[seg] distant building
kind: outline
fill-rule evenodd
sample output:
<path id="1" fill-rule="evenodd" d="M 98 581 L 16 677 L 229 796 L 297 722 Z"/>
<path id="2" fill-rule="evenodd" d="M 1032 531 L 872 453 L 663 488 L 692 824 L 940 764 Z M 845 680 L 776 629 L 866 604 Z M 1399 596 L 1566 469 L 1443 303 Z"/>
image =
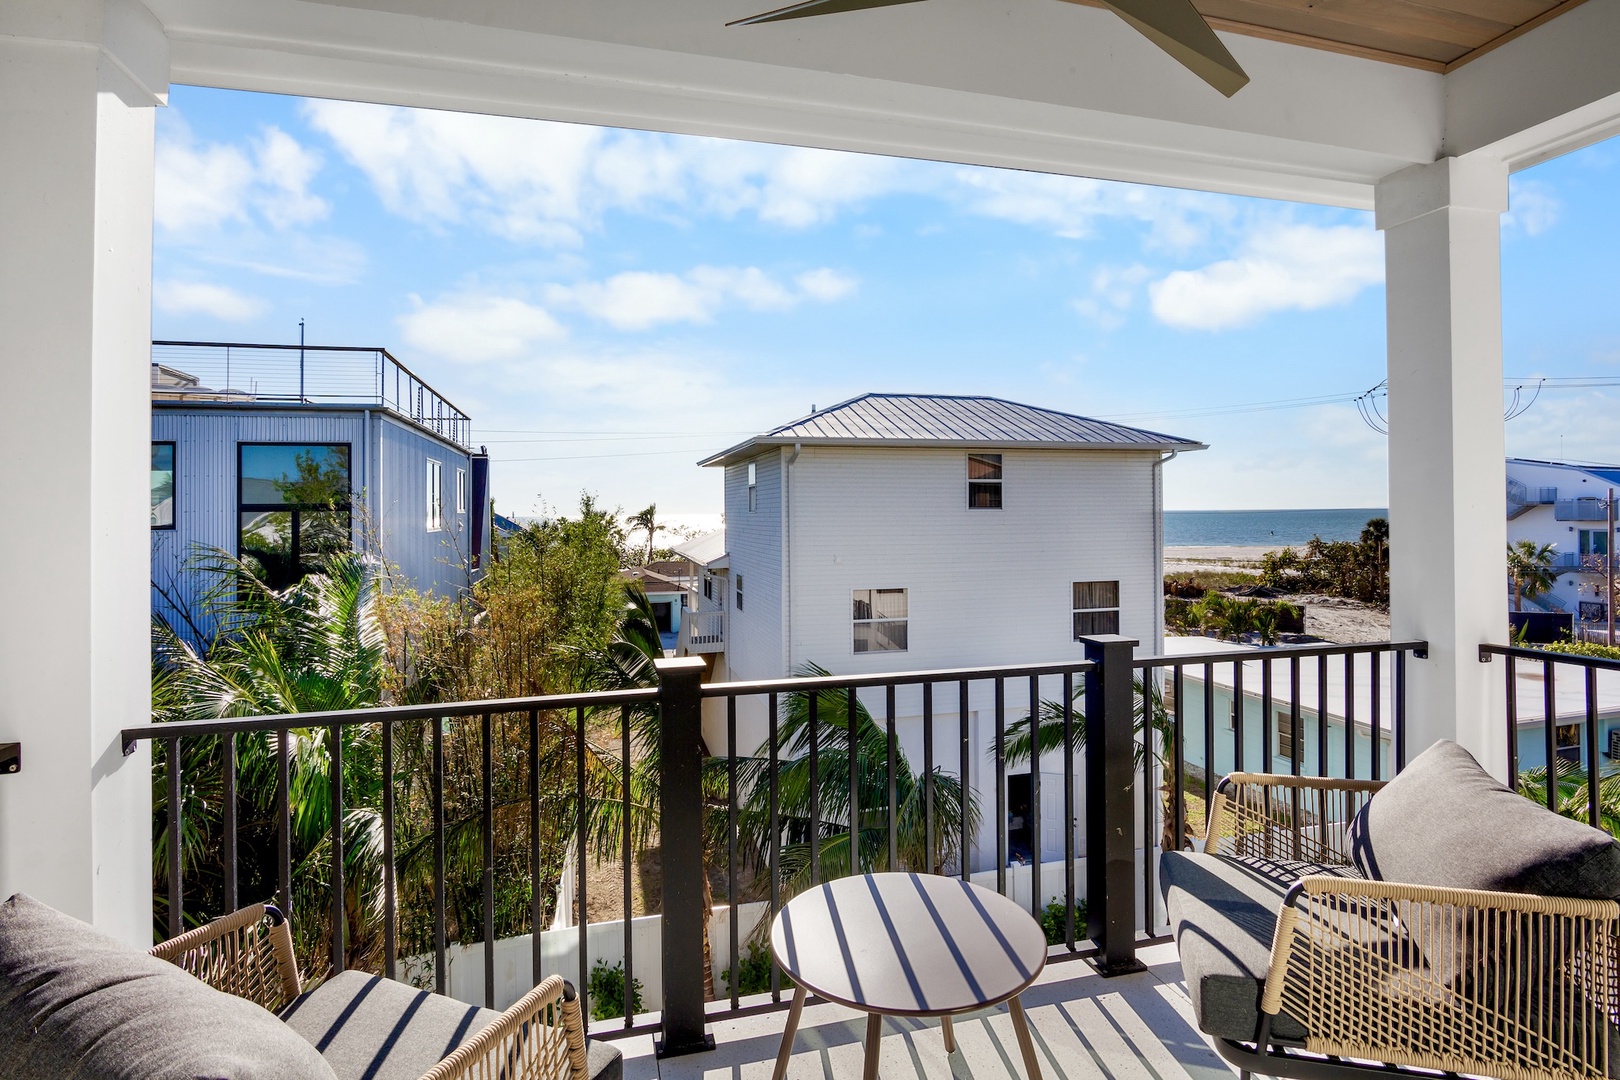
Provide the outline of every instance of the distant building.
<path id="1" fill-rule="evenodd" d="M 716 679 L 780 679 L 813 662 L 837 675 L 987 666 L 1081 658 L 1080 636 L 1119 633 L 1138 639 L 1145 654 L 1158 651 L 1163 625 L 1162 465 L 1180 452 L 1205 449 L 1196 441 L 988 397 L 870 394 L 839 404 L 755 437 L 701 462 L 725 471 L 724 546 L 703 539 L 675 550 L 703 566 L 684 648 L 711 657 Z M 972 747 L 970 772 L 985 768 L 994 730 L 991 686 L 978 683 L 962 717 L 955 685 L 942 686 L 932 720 L 937 761 L 956 762 L 964 741 Z M 923 759 L 920 689 L 906 686 L 896 698 L 901 739 L 914 763 Z M 1041 847 L 1062 852 L 1061 777 L 1043 788 L 1043 821 L 1053 826 Z M 1007 778 L 1010 816 L 1030 801 L 1028 768 Z M 705 742 L 714 753 L 725 753 L 724 718 L 718 711 L 705 721 Z M 1028 711 L 1028 681 L 1012 688 L 1004 714 L 1008 724 Z M 744 754 L 761 738 L 761 716 L 740 714 Z M 981 853 L 995 848 L 987 811 Z M 979 791 L 994 790 L 989 776 L 973 776 Z M 739 701 L 739 714 L 760 703 Z M 1056 683 L 1041 692 L 1060 697 Z"/>
<path id="2" fill-rule="evenodd" d="M 1620 492 L 1620 466 L 1612 466 L 1511 458 L 1507 460 L 1506 506 L 1508 543 L 1529 540 L 1538 545 L 1551 544 L 1556 548 L 1557 581 L 1549 592 L 1525 602 L 1527 608 L 1571 613 L 1577 623 L 1606 623 L 1605 585 L 1606 561 L 1614 546 L 1609 531 L 1607 501 L 1610 489 Z"/>
<path id="3" fill-rule="evenodd" d="M 471 420 L 382 349 L 155 342 L 152 367 L 151 562 L 153 608 L 180 631 L 209 635 L 213 627 L 195 625 L 200 580 L 187 563 L 208 547 L 246 558 L 267 583 L 281 589 L 303 577 L 318 554 L 353 549 L 388 565 L 391 584 L 449 596 L 469 587 L 488 558 L 491 532 L 487 455 L 470 449 Z"/>

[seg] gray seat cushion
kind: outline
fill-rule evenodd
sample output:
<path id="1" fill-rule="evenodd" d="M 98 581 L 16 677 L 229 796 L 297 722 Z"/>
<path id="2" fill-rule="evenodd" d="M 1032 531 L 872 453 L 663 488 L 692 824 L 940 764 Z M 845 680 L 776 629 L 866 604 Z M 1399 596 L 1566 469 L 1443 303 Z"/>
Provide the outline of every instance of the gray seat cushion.
<path id="1" fill-rule="evenodd" d="M 1166 851 L 1161 858 L 1161 884 L 1188 991 L 1200 1029 L 1213 1036 L 1252 1042 L 1257 1035 L 1260 998 L 1268 971 L 1278 912 L 1288 888 L 1302 877 L 1318 874 L 1356 877 L 1349 868 L 1320 866 L 1316 864 Z M 1308 1034 L 1304 1026 L 1284 1012 L 1273 1023 L 1272 1036 L 1280 1042 L 1299 1042 Z"/>
<path id="2" fill-rule="evenodd" d="M 0 907 L 0 1075 L 9 1080 L 335 1080 L 332 1070 L 309 1045 L 262 1007 L 213 989 L 176 966 L 107 937 L 86 924 L 19 893 Z"/>
<path id="3" fill-rule="evenodd" d="M 340 1080 L 417 1080 L 473 1035 L 497 1019 L 500 1014 L 372 975 L 350 970 L 336 976 L 292 1003 L 281 1013 L 288 1026 L 314 1046 Z M 619 1080 L 622 1074 L 621 1054 L 616 1048 L 599 1043 L 588 1043 L 591 1080 Z"/>
<path id="4" fill-rule="evenodd" d="M 1453 742 L 1440 741 L 1423 752 L 1365 805 L 1351 826 L 1352 855 L 1364 874 L 1371 878 L 1425 885 L 1593 899 L 1620 899 L 1620 843 L 1602 831 L 1551 812 L 1512 791 L 1485 772 L 1465 749 Z"/>

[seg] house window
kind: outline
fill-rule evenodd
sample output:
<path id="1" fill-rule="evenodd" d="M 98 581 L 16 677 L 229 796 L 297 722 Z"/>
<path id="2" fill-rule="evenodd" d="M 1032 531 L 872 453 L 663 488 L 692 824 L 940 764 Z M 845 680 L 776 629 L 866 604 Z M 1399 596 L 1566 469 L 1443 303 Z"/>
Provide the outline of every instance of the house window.
<path id="1" fill-rule="evenodd" d="M 1603 556 L 1608 554 L 1608 534 L 1606 529 L 1579 529 L 1579 555 L 1584 556 Z"/>
<path id="2" fill-rule="evenodd" d="M 150 524 L 152 529 L 171 529 L 175 528 L 174 507 L 175 481 L 175 444 L 171 442 L 153 442 L 151 446 L 150 497 Z"/>
<path id="3" fill-rule="evenodd" d="M 714 580 L 712 575 L 705 573 L 703 576 L 703 593 L 706 599 L 713 600 L 714 598 L 713 584 Z"/>
<path id="4" fill-rule="evenodd" d="M 744 606 L 744 591 L 743 593 L 744 582 L 743 575 L 737 574 L 735 581 L 735 606 L 737 611 L 742 611 Z"/>
<path id="5" fill-rule="evenodd" d="M 908 651 L 908 608 L 907 589 L 867 589 L 853 591 L 853 652 L 858 653 L 894 651 Z"/>
<path id="6" fill-rule="evenodd" d="M 1582 737 L 1581 724 L 1557 724 L 1555 731 L 1556 753 L 1559 758 L 1579 762 Z"/>
<path id="7" fill-rule="evenodd" d="M 1286 710 L 1278 710 L 1275 714 L 1276 729 L 1275 736 L 1275 755 L 1292 761 L 1295 756 L 1295 750 L 1290 712 Z"/>
<path id="8" fill-rule="evenodd" d="M 428 531 L 438 531 L 442 526 L 443 507 L 442 492 L 442 463 L 436 460 L 429 459 L 426 464 L 426 526 Z"/>
<path id="9" fill-rule="evenodd" d="M 455 475 L 456 479 L 456 510 L 458 514 L 465 514 L 467 509 L 466 470 L 457 467 Z"/>
<path id="10" fill-rule="evenodd" d="M 1119 633 L 1119 590 L 1117 581 L 1073 582 L 1072 591 L 1073 615 L 1073 633 L 1076 640 L 1084 636 Z"/>
<path id="11" fill-rule="evenodd" d="M 972 453 L 967 456 L 968 472 L 968 507 L 975 509 L 999 509 L 1003 507 L 1002 490 L 1002 454 Z"/>
<path id="12" fill-rule="evenodd" d="M 748 463 L 747 468 L 747 488 L 748 510 L 751 513 L 755 512 L 757 505 L 757 486 L 756 463 Z"/>
<path id="13" fill-rule="evenodd" d="M 277 444 L 239 444 L 239 555 L 252 563 L 256 573 L 274 589 L 285 589 L 319 566 L 320 557 L 352 549 L 350 451 L 349 445 Z"/>

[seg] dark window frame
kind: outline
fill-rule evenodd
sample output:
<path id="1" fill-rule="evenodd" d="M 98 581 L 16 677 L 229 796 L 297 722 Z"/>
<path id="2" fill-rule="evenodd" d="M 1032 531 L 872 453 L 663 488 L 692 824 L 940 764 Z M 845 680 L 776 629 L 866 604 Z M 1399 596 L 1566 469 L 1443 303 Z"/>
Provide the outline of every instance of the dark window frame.
<path id="1" fill-rule="evenodd" d="M 150 525 L 151 531 L 173 531 L 177 529 L 178 513 L 178 455 L 176 440 L 152 440 L 151 445 L 154 449 L 160 446 L 168 446 L 170 453 L 170 522 L 165 525 Z"/>
<path id="2" fill-rule="evenodd" d="M 239 562 L 244 556 L 242 548 L 242 514 L 247 513 L 288 512 L 292 515 L 290 538 L 298 564 L 302 567 L 303 558 L 299 543 L 301 536 L 301 514 L 305 512 L 341 512 L 349 515 L 349 545 L 353 551 L 354 465 L 353 443 L 348 441 L 331 442 L 255 440 L 237 441 L 236 484 L 236 509 L 234 527 L 236 557 Z M 348 498 L 340 505 L 246 503 L 243 497 L 245 473 L 243 467 L 243 450 L 252 447 L 318 447 L 328 449 L 341 447 L 347 456 Z M 299 574 L 297 580 L 307 575 L 306 571 Z"/>
<path id="3" fill-rule="evenodd" d="M 970 452 L 965 456 L 967 509 L 972 510 L 1000 510 L 1004 508 L 1005 459 L 1002 452 Z M 973 470 L 975 459 L 981 459 L 986 466 L 993 463 L 997 474 L 992 478 L 984 477 L 974 479 Z M 984 496 L 984 502 L 977 499 L 978 495 Z"/>
<path id="4" fill-rule="evenodd" d="M 909 586 L 901 587 L 851 589 L 851 629 L 852 655 L 862 655 L 894 652 L 909 653 Z M 901 635 L 905 641 L 902 648 L 860 648 L 859 626 L 876 626 L 880 624 L 888 625 L 899 624 L 904 627 Z M 857 598 L 860 593 L 876 594 L 880 592 L 901 593 L 907 609 L 904 617 L 877 617 L 875 594 L 867 602 L 869 614 L 866 618 L 859 617 L 856 605 L 860 603 Z"/>
<path id="5" fill-rule="evenodd" d="M 744 593 L 743 589 L 744 583 L 743 575 L 739 573 L 734 577 L 735 585 L 735 609 L 740 612 L 744 610 Z"/>
<path id="6" fill-rule="evenodd" d="M 1102 634 L 1118 634 L 1122 608 L 1119 580 L 1096 579 L 1088 581 L 1076 581 L 1071 583 L 1071 603 L 1073 638 L 1078 641 L 1081 637 Z M 1080 606 L 1078 594 L 1081 586 L 1100 586 L 1112 586 L 1114 604 Z M 1111 614 L 1113 619 L 1101 619 L 1102 628 L 1093 627 L 1082 629 L 1083 616 L 1088 622 L 1097 621 L 1096 617 Z M 1110 621 L 1113 628 L 1108 628 Z"/>

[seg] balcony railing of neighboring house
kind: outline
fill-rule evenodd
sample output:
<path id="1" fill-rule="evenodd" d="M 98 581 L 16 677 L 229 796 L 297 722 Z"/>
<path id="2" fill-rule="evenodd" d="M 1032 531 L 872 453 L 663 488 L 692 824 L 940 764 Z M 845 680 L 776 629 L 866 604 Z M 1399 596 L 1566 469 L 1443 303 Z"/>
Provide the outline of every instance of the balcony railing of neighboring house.
<path id="1" fill-rule="evenodd" d="M 1551 505 L 1557 502 L 1557 488 L 1553 486 L 1530 487 L 1519 481 L 1508 478 L 1506 488 L 1507 516 L 1510 521 L 1538 505 Z"/>
<path id="2" fill-rule="evenodd" d="M 1536 648 L 1487 644 L 1479 647 L 1479 660 L 1486 664 L 1502 657 L 1506 691 L 1505 718 L 1507 737 L 1509 786 L 1545 800 L 1550 809 L 1614 831 L 1620 823 L 1620 807 L 1602 805 L 1604 781 L 1620 771 L 1620 727 L 1613 723 L 1620 715 L 1620 660 L 1553 652 Z M 1521 767 L 1521 730 L 1539 723 L 1543 761 L 1559 763 L 1554 770 L 1564 778 L 1549 784 L 1541 765 L 1533 773 Z M 1523 700 L 1521 681 L 1539 685 L 1539 700 Z M 1561 692 L 1561 688 L 1579 688 L 1576 693 Z M 1579 776 L 1565 772 L 1579 769 Z M 1594 775 L 1600 783 L 1587 782 Z"/>
<path id="3" fill-rule="evenodd" d="M 1574 521 L 1583 522 L 1606 521 L 1608 511 L 1602 498 L 1559 499 L 1555 504 L 1555 520 L 1560 521 Z"/>
<path id="4" fill-rule="evenodd" d="M 714 610 L 690 610 L 683 613 L 680 634 L 680 653 L 685 654 L 704 654 L 724 651 L 726 632 L 726 610 Z"/>
<path id="5" fill-rule="evenodd" d="M 1551 560 L 1549 564 L 1552 569 L 1562 572 L 1604 573 L 1607 568 L 1606 556 L 1599 554 L 1583 554 L 1576 552 L 1559 552 Z"/>
<path id="6" fill-rule="evenodd" d="M 384 408 L 462 446 L 470 447 L 471 422 L 468 416 L 382 348 L 222 343 L 154 340 L 151 361 L 196 380 L 195 386 L 178 380 L 171 385 L 153 385 L 158 395 L 180 401 L 280 402 L 351 405 Z"/>
<path id="7" fill-rule="evenodd" d="M 1035 917 L 1061 906 L 1052 960 L 1089 958 L 1105 975 L 1138 969 L 1136 947 L 1166 929 L 1154 883 L 1158 850 L 1192 836 L 1190 804 L 1212 781 L 1208 750 L 1227 753 L 1233 768 L 1380 779 L 1405 763 L 1405 674 L 1409 657 L 1426 655 L 1424 642 L 1318 645 L 1135 658 L 1129 638 L 1084 638 L 1085 659 L 1059 663 L 701 685 L 702 663 L 692 658 L 659 661 L 659 687 L 625 691 L 150 725 L 123 732 L 126 753 L 144 739 L 165 749 L 154 768 L 167 852 L 164 888 L 153 897 L 172 934 L 238 906 L 238 891 L 238 803 L 251 797 L 275 808 L 277 898 L 288 906 L 293 890 L 289 764 L 295 732 L 308 737 L 300 749 L 326 768 L 325 791 L 303 791 L 335 808 L 324 858 L 332 898 L 324 904 L 334 972 L 345 964 L 345 845 L 347 780 L 344 747 L 359 731 L 370 733 L 354 767 L 383 777 L 378 807 L 353 807 L 380 820 L 383 972 L 431 977 L 441 992 L 448 986 L 447 846 L 481 842 L 483 1004 L 496 1000 L 496 791 L 507 827 L 527 804 L 529 978 L 542 979 L 544 897 L 539 840 L 542 820 L 563 821 L 579 916 L 567 975 L 588 987 L 593 947 L 602 959 L 604 938 L 590 934 L 586 893 L 591 855 L 622 858 L 621 910 L 630 915 L 634 829 L 602 832 L 600 806 L 654 804 L 663 882 L 659 960 L 642 957 L 640 970 L 662 972 L 662 990 L 636 1014 L 626 992 L 622 1017 L 592 1024 L 595 1038 L 659 1029 L 667 1052 L 702 1048 L 707 1020 L 743 1012 L 740 978 L 729 979 L 726 1002 L 704 1009 L 704 927 L 720 917 L 732 972 L 741 972 L 744 873 L 765 898 L 757 917 L 768 920 L 785 900 L 791 868 L 802 886 L 847 872 L 852 847 L 863 870 L 898 867 L 970 878 L 1027 901 Z M 415 852 L 431 851 L 431 951 L 417 960 L 399 955 L 398 792 L 428 811 L 426 833 L 408 837 Z M 186 871 L 214 849 L 193 843 L 182 858 L 186 792 L 218 793 L 223 910 L 199 911 L 186 906 Z M 657 794 L 639 791 L 613 761 L 635 760 L 625 709 L 657 708 Z M 239 788 L 238 741 L 259 732 L 274 742 L 274 798 Z M 1042 775 L 1062 783 L 1061 854 L 1044 870 Z M 1020 863 L 1009 813 L 1009 776 L 1027 767 L 1029 861 Z M 704 912 L 705 837 L 719 837 L 727 889 L 723 907 Z M 541 791 L 539 755 L 543 727 L 566 752 L 567 791 Z M 220 739 L 217 775 L 182 776 L 182 743 Z M 703 761 L 703 700 L 722 702 L 726 739 Z M 1026 765 L 1008 761 L 1008 746 L 1032 712 L 1051 739 L 1030 738 Z M 621 925 L 624 986 L 634 986 L 638 962 L 633 920 Z M 900 768 L 902 729 L 923 748 L 920 775 Z M 971 742 L 970 718 L 976 710 L 989 729 L 990 753 L 981 761 Z M 749 999 L 747 1010 L 785 1005 L 774 969 L 768 998 Z M 765 735 L 758 747 L 740 742 L 739 711 Z M 868 717 L 854 754 L 846 752 L 850 714 Z M 991 814 L 988 840 L 975 827 L 968 805 L 975 800 Z M 784 775 L 804 797 L 784 805 Z M 446 771 L 448 743 L 464 774 Z M 1084 925 L 1075 916 L 1081 898 L 1088 900 Z M 409 776 L 407 760 L 427 773 Z"/>

